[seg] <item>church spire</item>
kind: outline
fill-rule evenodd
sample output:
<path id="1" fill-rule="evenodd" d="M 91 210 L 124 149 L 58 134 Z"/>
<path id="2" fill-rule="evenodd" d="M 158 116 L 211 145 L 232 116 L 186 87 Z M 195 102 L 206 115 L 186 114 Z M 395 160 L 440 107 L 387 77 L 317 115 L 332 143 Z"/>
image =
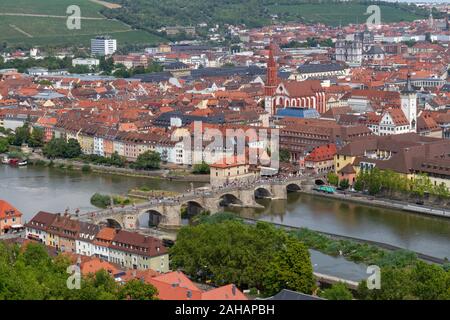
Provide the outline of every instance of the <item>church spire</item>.
<path id="1" fill-rule="evenodd" d="M 402 90 L 402 93 L 406 93 L 404 94 L 410 93 L 414 93 L 415 91 L 413 87 L 412 88 L 411 78 L 411 74 L 409 71 L 407 75 L 407 80 L 406 84 L 404 88 L 404 90 Z"/>
<path id="2" fill-rule="evenodd" d="M 277 65 L 275 59 L 275 45 L 270 38 L 269 50 L 269 54 L 267 62 L 266 81 L 264 89 L 265 97 L 265 110 L 271 114 L 274 114 L 274 105 L 272 97 L 275 95 L 275 92 L 279 82 L 277 72 Z"/>

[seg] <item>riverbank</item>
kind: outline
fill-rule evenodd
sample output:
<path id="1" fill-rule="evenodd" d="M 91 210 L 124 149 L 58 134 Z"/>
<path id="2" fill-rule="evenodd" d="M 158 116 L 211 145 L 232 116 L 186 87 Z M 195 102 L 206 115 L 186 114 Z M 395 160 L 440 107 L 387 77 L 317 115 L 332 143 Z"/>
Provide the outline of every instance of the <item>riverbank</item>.
<path id="1" fill-rule="evenodd" d="M 139 177 L 157 179 L 164 179 L 170 181 L 190 182 L 209 183 L 210 179 L 209 175 L 199 175 L 182 172 L 177 172 L 172 169 L 162 169 L 149 171 L 115 167 L 111 166 L 107 166 L 64 159 L 55 159 L 51 160 L 46 158 L 35 156 L 31 156 L 28 161 L 29 165 L 34 165 L 36 166 L 43 165 L 47 166 L 52 165 L 56 168 L 85 171 L 90 171 L 98 173 L 118 175 L 132 177 Z"/>
<path id="2" fill-rule="evenodd" d="M 437 208 L 431 207 L 424 205 L 414 205 L 410 203 L 394 200 L 382 198 L 378 198 L 371 196 L 366 196 L 361 194 L 355 193 L 344 193 L 340 192 L 331 194 L 319 192 L 312 190 L 301 190 L 299 192 L 317 196 L 352 202 L 366 205 L 399 210 L 416 213 L 429 215 L 441 217 L 446 218 L 450 218 L 450 211 L 446 210 L 442 208 Z"/>
<path id="3" fill-rule="evenodd" d="M 413 251 L 408 249 L 381 242 L 363 239 L 342 235 L 334 234 L 326 232 L 316 230 L 306 229 L 313 233 L 327 237 L 334 240 L 343 240 L 352 241 L 358 243 L 365 244 L 389 251 L 394 251 L 403 250 L 408 251 L 416 255 L 420 259 L 424 261 L 439 264 L 443 264 L 449 262 L 445 258 L 441 258 L 435 257 L 418 252 Z M 279 228 L 281 228 L 287 231 L 299 231 L 307 228 L 291 226 L 273 222 L 260 220 L 256 219 L 246 218 L 242 218 L 245 223 L 251 224 L 255 224 L 259 221 L 267 222 Z M 310 247 L 313 249 L 318 250 L 318 248 Z"/>

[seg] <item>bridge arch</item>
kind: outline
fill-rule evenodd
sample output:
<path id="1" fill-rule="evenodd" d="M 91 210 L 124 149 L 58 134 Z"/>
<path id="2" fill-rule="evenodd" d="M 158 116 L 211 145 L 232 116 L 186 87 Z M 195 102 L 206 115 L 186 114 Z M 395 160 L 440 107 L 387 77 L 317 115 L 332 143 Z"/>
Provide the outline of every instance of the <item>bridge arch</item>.
<path id="1" fill-rule="evenodd" d="M 314 184 L 320 186 L 320 185 L 324 185 L 326 184 L 325 179 L 320 178 L 316 178 L 318 179 L 315 179 Z"/>
<path id="2" fill-rule="evenodd" d="M 255 187 L 254 193 L 255 199 L 268 198 L 274 197 L 273 196 L 270 190 L 264 187 L 257 187 L 256 189 Z"/>
<path id="3" fill-rule="evenodd" d="M 101 225 L 112 228 L 117 229 L 122 229 L 122 225 L 120 222 L 113 218 L 107 218 L 97 223 L 100 225 Z"/>
<path id="4" fill-rule="evenodd" d="M 138 215 L 137 220 L 137 226 L 140 227 L 157 227 L 160 223 L 164 221 L 164 216 L 160 211 L 152 209 L 150 209 L 142 212 Z"/>
<path id="5" fill-rule="evenodd" d="M 226 194 L 221 195 L 219 201 L 219 206 L 223 207 L 227 207 L 231 205 L 242 205 L 243 203 L 239 198 L 234 195 L 230 193 L 226 193 Z"/>
<path id="6" fill-rule="evenodd" d="M 296 192 L 301 190 L 302 188 L 300 184 L 296 183 L 290 183 L 286 185 L 286 188 L 287 192 Z"/>
<path id="7" fill-rule="evenodd" d="M 181 212 L 181 218 L 184 219 L 190 219 L 199 214 L 207 210 L 197 201 L 191 200 L 183 203 L 180 208 Z"/>

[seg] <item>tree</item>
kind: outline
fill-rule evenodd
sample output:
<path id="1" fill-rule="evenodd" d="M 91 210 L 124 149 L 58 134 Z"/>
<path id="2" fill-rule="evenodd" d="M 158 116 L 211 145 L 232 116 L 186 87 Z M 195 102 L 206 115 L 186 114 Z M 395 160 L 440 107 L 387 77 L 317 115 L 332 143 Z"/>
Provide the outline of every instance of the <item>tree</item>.
<path id="1" fill-rule="evenodd" d="M 331 288 L 326 289 L 319 295 L 322 297 L 329 300 L 351 300 L 353 299 L 353 295 L 344 283 L 336 283 L 331 286 Z"/>
<path id="2" fill-rule="evenodd" d="M 8 151 L 9 149 L 9 144 L 7 139 L 5 138 L 0 138 L 0 153 L 4 153 Z"/>
<path id="3" fill-rule="evenodd" d="M 280 149 L 279 153 L 280 161 L 283 162 L 289 162 L 290 160 L 290 152 L 288 150 L 284 149 Z"/>
<path id="4" fill-rule="evenodd" d="M 48 158 L 53 159 L 59 157 L 64 157 L 66 147 L 66 143 L 63 139 L 59 138 L 55 138 L 51 140 L 44 146 L 43 150 L 43 154 Z"/>
<path id="5" fill-rule="evenodd" d="M 116 69 L 113 73 L 113 76 L 120 78 L 128 78 L 132 75 L 131 74 L 126 68 L 118 68 L 120 69 Z"/>
<path id="6" fill-rule="evenodd" d="M 157 290 L 155 287 L 142 281 L 135 279 L 129 281 L 125 284 L 119 289 L 119 299 L 134 300 L 156 300 Z"/>
<path id="7" fill-rule="evenodd" d="M 110 164 L 118 167 L 122 167 L 125 166 L 126 159 L 122 156 L 121 156 L 115 151 L 111 156 L 109 160 L 109 162 Z"/>
<path id="8" fill-rule="evenodd" d="M 341 189 L 345 189 L 344 190 L 349 188 L 349 180 L 347 179 L 343 179 L 339 182 L 339 186 Z"/>
<path id="9" fill-rule="evenodd" d="M 381 269 L 381 285 L 380 289 L 369 290 L 367 287 L 367 283 L 364 279 L 358 286 L 356 297 L 359 299 L 370 300 L 402 300 L 406 298 L 413 298 L 410 293 L 412 288 L 410 273 L 410 270 L 406 268 L 396 268 L 389 267 Z"/>
<path id="10" fill-rule="evenodd" d="M 327 38 L 326 40 L 319 41 L 321 42 L 319 43 L 321 47 L 334 47 L 334 44 L 331 38 Z"/>
<path id="11" fill-rule="evenodd" d="M 35 243 L 26 244 L 21 248 L 17 245 L 7 244 L 0 241 L 0 300 L 54 300 L 58 299 L 69 300 L 105 300 L 154 298 L 156 290 L 148 284 L 139 284 L 134 282 L 129 285 L 121 286 L 106 270 L 101 270 L 94 274 L 82 276 L 80 290 L 71 290 L 67 288 L 67 267 L 73 263 L 68 256 L 62 255 L 52 258 L 44 245 Z"/>
<path id="12" fill-rule="evenodd" d="M 353 187 L 355 190 L 360 192 L 363 191 L 363 182 L 362 180 L 357 178 L 353 186 Z"/>
<path id="13" fill-rule="evenodd" d="M 317 47 L 318 43 L 317 39 L 313 37 L 308 37 L 307 39 L 307 43 L 308 47 Z"/>
<path id="14" fill-rule="evenodd" d="M 82 74 L 91 73 L 92 71 L 90 67 L 86 65 L 78 65 L 76 66 L 72 66 L 68 71 L 73 74 Z"/>
<path id="15" fill-rule="evenodd" d="M 429 177 L 426 176 L 426 174 L 418 174 L 412 181 L 411 188 L 412 192 L 418 196 L 418 197 L 423 198 L 425 194 L 426 193 L 430 193 L 432 190 L 433 186 Z"/>
<path id="16" fill-rule="evenodd" d="M 338 175 L 333 172 L 329 172 L 327 175 L 327 179 L 329 184 L 337 186 L 339 181 L 339 179 Z"/>
<path id="17" fill-rule="evenodd" d="M 154 151 L 149 150 L 143 153 L 138 156 L 136 161 L 133 165 L 134 168 L 148 170 L 154 169 L 158 169 L 160 166 L 161 158 L 159 153 Z"/>
<path id="18" fill-rule="evenodd" d="M 298 240 L 293 240 L 284 232 L 267 223 L 258 222 L 256 226 L 251 226 L 230 218 L 229 213 L 224 220 L 218 219 L 221 215 L 217 214 L 210 217 L 203 217 L 198 225 L 182 227 L 177 236 L 177 241 L 170 251 L 171 257 L 171 263 L 174 268 L 181 268 L 185 272 L 200 281 L 205 281 L 209 280 L 218 285 L 233 283 L 242 288 L 257 288 L 266 293 L 272 292 L 285 285 L 309 292 L 311 291 L 310 281 L 312 274 L 311 264 L 307 250 Z M 276 278 L 279 274 L 281 280 Z M 294 242 L 298 241 L 299 246 Z M 271 270 L 276 267 L 275 271 Z"/>
<path id="19" fill-rule="evenodd" d="M 411 277 L 413 285 L 412 292 L 413 295 L 422 300 L 441 300 L 450 299 L 450 272 L 446 271 L 440 266 L 426 263 L 422 261 L 418 261 L 412 270 Z"/>
<path id="20" fill-rule="evenodd" d="M 103 55 L 99 60 L 99 69 L 105 73 L 105 74 L 109 74 L 113 71 L 114 67 L 114 61 L 112 57 L 108 58 L 105 58 Z"/>
<path id="21" fill-rule="evenodd" d="M 368 290 L 365 281 L 361 282 L 358 288 L 357 297 L 361 299 L 382 300 L 422 299 L 423 300 L 441 300 L 450 299 L 450 272 L 445 270 L 442 266 L 427 263 L 419 260 L 411 267 L 405 267 L 401 268 L 395 267 L 383 267 L 381 270 L 381 288 L 376 290 Z"/>
<path id="22" fill-rule="evenodd" d="M 210 172 L 210 167 L 206 162 L 202 161 L 202 163 L 196 164 L 195 164 L 192 172 L 195 174 L 209 174 Z"/>
<path id="23" fill-rule="evenodd" d="M 81 147 L 78 141 L 78 140 L 72 138 L 70 139 L 69 139 L 66 145 L 65 150 L 63 156 L 66 158 L 75 158 L 81 155 L 82 153 Z"/>
<path id="24" fill-rule="evenodd" d="M 312 266 L 310 262 L 310 256 L 307 247 L 302 243 L 296 240 L 290 238 L 286 242 L 282 250 L 277 252 L 271 263 L 269 265 L 265 283 L 266 293 L 272 295 L 277 293 L 284 289 L 289 289 L 304 293 L 311 293 L 315 287 L 315 283 Z"/>
<path id="25" fill-rule="evenodd" d="M 107 195 L 103 195 L 98 193 L 96 193 L 91 197 L 90 202 L 91 204 L 97 207 L 102 208 L 106 208 L 111 205 L 111 197 Z"/>
<path id="26" fill-rule="evenodd" d="M 433 194 L 442 199 L 445 199 L 450 197 L 450 192 L 445 183 L 441 183 L 439 184 L 434 186 L 432 192 Z"/>
<path id="27" fill-rule="evenodd" d="M 32 132 L 29 139 L 28 143 L 30 147 L 42 147 L 44 144 L 44 133 L 43 129 L 39 128 L 33 128 Z"/>
<path id="28" fill-rule="evenodd" d="M 12 144 L 16 146 L 20 146 L 25 143 L 28 143 L 30 136 L 30 132 L 29 127 L 27 123 L 26 123 L 21 127 L 16 128 L 15 133 L 13 137 Z"/>

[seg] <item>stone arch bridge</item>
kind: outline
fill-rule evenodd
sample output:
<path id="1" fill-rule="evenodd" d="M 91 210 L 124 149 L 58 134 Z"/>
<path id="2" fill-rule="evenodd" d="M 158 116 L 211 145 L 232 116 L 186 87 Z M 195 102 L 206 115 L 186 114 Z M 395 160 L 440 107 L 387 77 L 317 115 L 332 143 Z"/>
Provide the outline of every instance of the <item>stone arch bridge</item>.
<path id="1" fill-rule="evenodd" d="M 312 188 L 317 182 L 318 177 L 303 176 L 279 180 L 268 180 L 257 182 L 251 185 L 235 187 L 222 188 L 185 194 L 169 199 L 149 201 L 138 205 L 113 208 L 94 212 L 86 213 L 79 216 L 80 218 L 97 224 L 104 223 L 127 229 L 135 229 L 139 228 L 139 218 L 146 214 L 151 215 L 157 220 L 155 224 L 162 228 L 173 229 L 181 227 L 181 212 L 183 207 L 214 213 L 229 205 L 244 207 L 262 207 L 256 202 L 256 198 L 261 197 L 273 199 L 287 199 L 287 192 L 292 191 L 307 190 Z"/>

